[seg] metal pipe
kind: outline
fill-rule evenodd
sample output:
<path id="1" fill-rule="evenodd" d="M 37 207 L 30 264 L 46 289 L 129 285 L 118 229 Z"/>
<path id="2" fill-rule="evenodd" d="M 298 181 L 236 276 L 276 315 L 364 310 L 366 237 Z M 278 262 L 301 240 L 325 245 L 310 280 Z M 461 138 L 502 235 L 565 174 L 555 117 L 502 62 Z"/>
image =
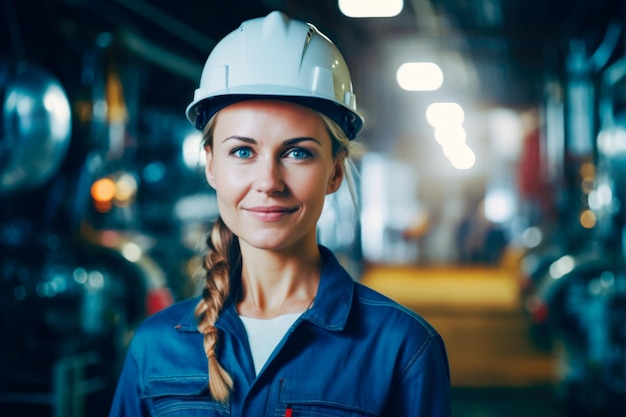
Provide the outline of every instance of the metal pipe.
<path id="1" fill-rule="evenodd" d="M 140 0 L 116 0 L 117 3 L 131 10 L 141 16 L 151 21 L 158 26 L 188 43 L 202 52 L 207 53 L 214 47 L 217 42 L 213 39 L 205 35 L 199 31 L 172 17 L 146 1 Z"/>
<path id="2" fill-rule="evenodd" d="M 128 30 L 121 30 L 118 34 L 118 39 L 121 44 L 130 51 L 155 64 L 165 69 L 180 75 L 196 83 L 200 78 L 202 71 L 202 66 L 188 59 L 173 53 L 145 39 L 133 32 Z"/>

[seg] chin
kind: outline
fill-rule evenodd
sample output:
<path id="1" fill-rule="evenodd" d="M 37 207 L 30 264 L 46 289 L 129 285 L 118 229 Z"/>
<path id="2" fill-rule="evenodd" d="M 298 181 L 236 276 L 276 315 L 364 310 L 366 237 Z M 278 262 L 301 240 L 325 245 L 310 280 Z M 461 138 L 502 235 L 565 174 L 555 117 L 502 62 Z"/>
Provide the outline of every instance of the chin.
<path id="1" fill-rule="evenodd" d="M 274 232 L 269 235 L 264 233 L 264 236 L 251 236 L 245 233 L 239 236 L 239 240 L 244 242 L 248 245 L 255 248 L 259 249 L 268 250 L 279 250 L 283 248 L 288 246 L 291 242 L 285 239 L 276 232 Z"/>
<path id="2" fill-rule="evenodd" d="M 244 241 L 248 245 L 257 249 L 272 251 L 279 251 L 298 245 L 302 245 L 302 237 L 296 237 L 292 234 L 283 235 L 276 231 L 265 234 L 264 232 L 263 236 L 245 236 L 245 234 L 239 237 L 240 241 Z"/>

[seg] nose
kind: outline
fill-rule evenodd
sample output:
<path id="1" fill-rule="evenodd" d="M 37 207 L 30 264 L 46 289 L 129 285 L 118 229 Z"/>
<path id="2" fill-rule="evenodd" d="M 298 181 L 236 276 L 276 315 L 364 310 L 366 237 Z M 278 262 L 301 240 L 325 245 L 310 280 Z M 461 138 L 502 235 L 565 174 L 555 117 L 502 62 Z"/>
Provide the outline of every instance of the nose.
<path id="1" fill-rule="evenodd" d="M 286 188 L 280 162 L 272 158 L 259 160 L 258 167 L 255 173 L 255 187 L 257 191 L 268 194 L 271 194 L 283 192 Z"/>

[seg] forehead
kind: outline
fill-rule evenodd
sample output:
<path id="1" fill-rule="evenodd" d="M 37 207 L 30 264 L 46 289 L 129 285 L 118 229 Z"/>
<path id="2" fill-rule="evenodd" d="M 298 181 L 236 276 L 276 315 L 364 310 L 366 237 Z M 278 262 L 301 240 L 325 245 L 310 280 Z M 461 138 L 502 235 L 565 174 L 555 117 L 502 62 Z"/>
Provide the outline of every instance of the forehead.
<path id="1" fill-rule="evenodd" d="M 275 100 L 247 100 L 230 105 L 219 112 L 216 120 L 215 131 L 229 130 L 248 131 L 252 133 L 259 129 L 278 131 L 291 131 L 295 134 L 328 135 L 324 121 L 318 113 L 307 107 L 290 102 Z"/>

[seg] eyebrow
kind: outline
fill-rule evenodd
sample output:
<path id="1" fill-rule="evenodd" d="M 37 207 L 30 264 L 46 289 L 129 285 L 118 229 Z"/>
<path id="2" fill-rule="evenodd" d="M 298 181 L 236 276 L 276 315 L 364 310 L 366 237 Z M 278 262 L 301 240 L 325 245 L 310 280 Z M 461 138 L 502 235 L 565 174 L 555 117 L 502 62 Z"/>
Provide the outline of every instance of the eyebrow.
<path id="1" fill-rule="evenodd" d="M 282 142 L 284 146 L 289 146 L 303 142 L 309 141 L 314 142 L 321 146 L 322 145 L 320 141 L 312 137 L 298 137 L 294 138 L 288 139 Z M 258 144 L 257 140 L 248 137 L 242 136 L 233 135 L 225 138 L 222 142 L 223 144 L 229 140 L 237 140 L 242 141 L 246 143 L 253 144 Z"/>

